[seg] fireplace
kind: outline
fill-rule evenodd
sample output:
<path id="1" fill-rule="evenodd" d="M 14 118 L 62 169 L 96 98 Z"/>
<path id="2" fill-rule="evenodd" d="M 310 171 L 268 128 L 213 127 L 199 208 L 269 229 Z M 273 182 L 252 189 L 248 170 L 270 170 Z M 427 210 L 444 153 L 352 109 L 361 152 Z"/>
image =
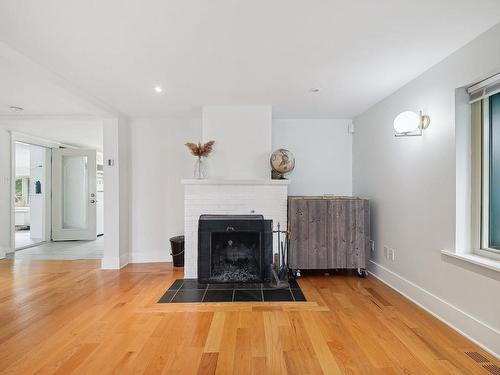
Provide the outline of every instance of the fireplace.
<path id="1" fill-rule="evenodd" d="M 263 215 L 201 215 L 199 219 L 198 232 L 198 280 L 203 283 L 251 283 L 268 281 L 270 276 L 270 265 L 272 261 L 272 220 L 264 220 Z"/>

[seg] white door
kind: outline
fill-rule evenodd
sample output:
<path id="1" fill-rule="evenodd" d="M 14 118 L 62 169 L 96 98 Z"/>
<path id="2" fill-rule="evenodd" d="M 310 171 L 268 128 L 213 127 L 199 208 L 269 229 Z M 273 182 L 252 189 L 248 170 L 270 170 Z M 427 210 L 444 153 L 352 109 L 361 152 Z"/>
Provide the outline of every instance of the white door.
<path id="1" fill-rule="evenodd" d="M 68 149 L 62 148 L 53 150 L 52 157 L 52 237 L 53 241 L 74 240 L 96 240 L 96 150 Z"/>

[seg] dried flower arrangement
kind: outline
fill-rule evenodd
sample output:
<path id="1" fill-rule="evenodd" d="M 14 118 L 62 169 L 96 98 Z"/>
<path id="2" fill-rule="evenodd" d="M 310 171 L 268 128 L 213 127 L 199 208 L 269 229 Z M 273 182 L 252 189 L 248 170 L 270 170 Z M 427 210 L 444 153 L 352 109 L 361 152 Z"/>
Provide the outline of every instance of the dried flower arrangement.
<path id="1" fill-rule="evenodd" d="M 199 142 L 198 144 L 194 143 L 187 143 L 185 144 L 190 150 L 192 154 L 193 155 L 199 158 L 204 157 L 208 157 L 213 150 L 213 146 L 215 142 L 216 141 L 210 141 L 204 144 L 203 144 Z"/>
<path id="2" fill-rule="evenodd" d="M 185 144 L 190 150 L 192 154 L 197 157 L 194 174 L 195 178 L 201 179 L 206 177 L 206 166 L 204 162 L 203 163 L 203 158 L 208 157 L 213 150 L 213 146 L 216 141 L 210 141 L 202 145 L 201 141 L 198 143 L 187 143 Z"/>

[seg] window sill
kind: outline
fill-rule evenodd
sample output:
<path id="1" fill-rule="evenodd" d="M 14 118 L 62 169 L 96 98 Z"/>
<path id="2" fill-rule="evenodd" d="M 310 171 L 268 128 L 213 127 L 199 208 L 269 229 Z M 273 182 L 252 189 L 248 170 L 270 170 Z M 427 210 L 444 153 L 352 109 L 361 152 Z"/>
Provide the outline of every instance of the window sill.
<path id="1" fill-rule="evenodd" d="M 441 253 L 448 256 L 468 262 L 479 266 L 487 268 L 494 271 L 500 272 L 500 261 L 488 258 L 474 254 L 464 253 L 457 253 L 450 251 L 446 250 L 442 250 Z"/>

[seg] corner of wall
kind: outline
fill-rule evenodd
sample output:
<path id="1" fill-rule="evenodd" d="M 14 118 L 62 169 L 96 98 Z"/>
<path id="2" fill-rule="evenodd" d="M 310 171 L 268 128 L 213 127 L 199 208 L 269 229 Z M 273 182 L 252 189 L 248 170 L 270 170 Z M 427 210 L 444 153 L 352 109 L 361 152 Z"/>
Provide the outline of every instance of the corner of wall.
<path id="1" fill-rule="evenodd" d="M 130 140 L 128 119 L 122 116 L 111 119 L 107 119 L 103 121 L 104 171 L 106 178 L 106 187 L 104 191 L 104 222 L 106 231 L 104 256 L 101 266 L 104 269 L 118 269 L 129 263 L 130 225 L 130 149 L 129 144 Z M 108 165 L 107 160 L 113 160 L 112 165 Z"/>

